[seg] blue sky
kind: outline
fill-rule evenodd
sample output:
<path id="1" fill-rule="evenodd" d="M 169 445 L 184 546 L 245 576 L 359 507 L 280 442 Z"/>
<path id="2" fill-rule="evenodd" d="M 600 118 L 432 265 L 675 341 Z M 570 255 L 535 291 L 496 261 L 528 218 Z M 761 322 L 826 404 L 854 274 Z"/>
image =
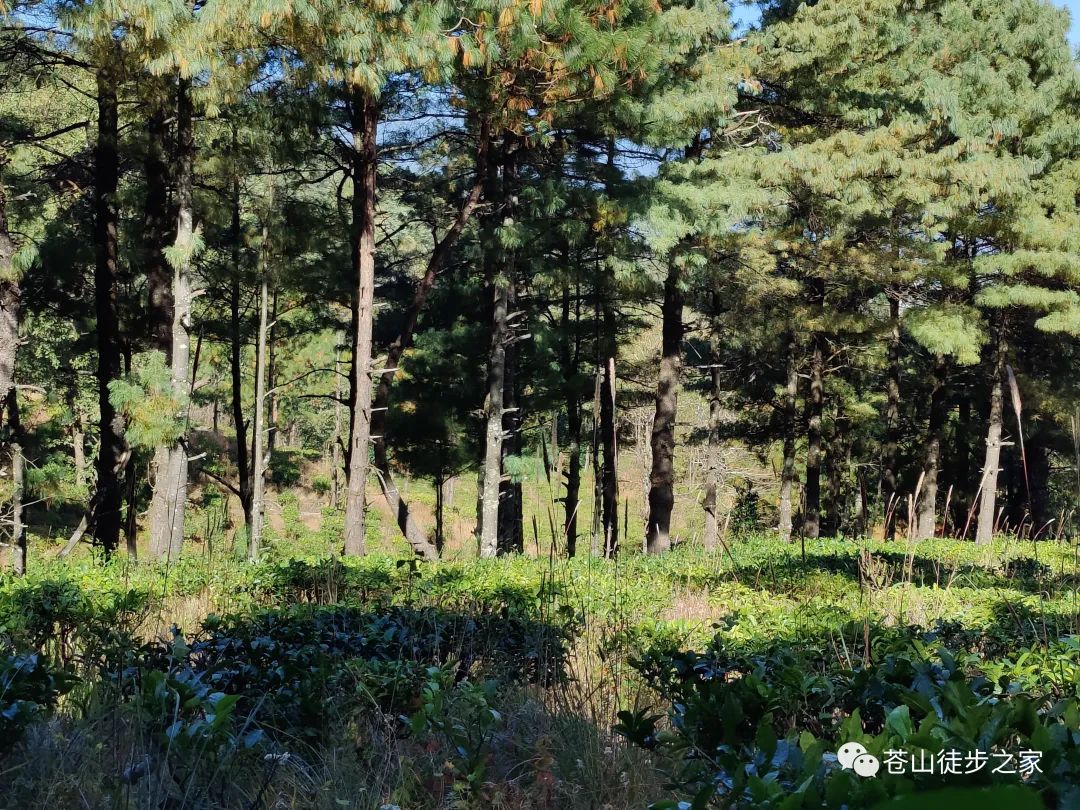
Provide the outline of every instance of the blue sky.
<path id="1" fill-rule="evenodd" d="M 1055 4 L 1069 10 L 1072 18 L 1072 24 L 1070 34 L 1070 40 L 1075 48 L 1080 48 L 1080 0 L 1054 0 Z M 751 23 L 757 19 L 757 12 L 755 7 L 735 5 L 733 15 L 737 25 L 742 26 Z"/>
<path id="2" fill-rule="evenodd" d="M 1080 47 L 1080 0 L 1065 0 L 1061 4 L 1070 11 L 1072 18 L 1072 24 L 1070 38 L 1074 46 Z"/>

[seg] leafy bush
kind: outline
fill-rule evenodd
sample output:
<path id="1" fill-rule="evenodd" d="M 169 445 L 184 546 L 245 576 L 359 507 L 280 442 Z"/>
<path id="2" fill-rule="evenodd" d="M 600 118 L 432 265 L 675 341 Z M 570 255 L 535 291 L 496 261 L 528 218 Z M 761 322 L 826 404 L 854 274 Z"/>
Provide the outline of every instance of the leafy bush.
<path id="1" fill-rule="evenodd" d="M 0 754 L 14 746 L 26 728 L 54 706 L 57 700 L 74 686 L 77 680 L 71 673 L 49 667 L 37 653 L 10 655 L 0 656 Z"/>
<path id="2" fill-rule="evenodd" d="M 987 661 L 978 654 L 953 655 L 931 636 L 922 639 L 902 631 L 873 662 L 846 664 L 810 641 L 798 646 L 783 642 L 755 655 L 732 650 L 722 637 L 703 653 L 655 650 L 635 662 L 636 669 L 671 706 L 665 718 L 645 711 L 622 712 L 616 730 L 641 747 L 663 751 L 673 759 L 672 783 L 694 799 L 687 807 L 867 808 L 891 796 L 955 785 L 997 785 L 1019 782 L 1019 775 L 992 774 L 990 766 L 964 775 L 893 773 L 882 770 L 875 779 L 864 779 L 836 764 L 834 753 L 843 743 L 858 742 L 884 763 L 889 751 L 932 757 L 942 750 L 985 753 L 1041 751 L 1040 768 L 1023 779 L 1052 807 L 1072 807 L 1080 798 L 1080 707 L 1080 641 L 1067 637 L 1045 649 L 1022 651 L 1014 661 Z"/>

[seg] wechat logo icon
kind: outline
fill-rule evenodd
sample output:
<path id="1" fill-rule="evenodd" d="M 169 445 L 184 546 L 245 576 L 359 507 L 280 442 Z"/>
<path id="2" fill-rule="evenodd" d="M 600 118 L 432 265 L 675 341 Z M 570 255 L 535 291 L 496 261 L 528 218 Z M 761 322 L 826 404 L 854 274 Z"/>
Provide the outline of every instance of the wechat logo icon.
<path id="1" fill-rule="evenodd" d="M 859 777 L 875 777 L 880 769 L 880 762 L 878 758 L 867 752 L 864 746 L 858 743 L 850 742 L 840 747 L 837 753 L 837 759 L 844 770 L 853 770 Z"/>

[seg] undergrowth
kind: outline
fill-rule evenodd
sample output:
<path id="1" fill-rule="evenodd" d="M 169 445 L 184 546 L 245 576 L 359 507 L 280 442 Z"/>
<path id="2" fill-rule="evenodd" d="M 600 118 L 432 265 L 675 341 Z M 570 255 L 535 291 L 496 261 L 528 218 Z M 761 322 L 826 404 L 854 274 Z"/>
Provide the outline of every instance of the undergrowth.
<path id="1" fill-rule="evenodd" d="M 0 801 L 6 807 L 230 808 L 235 807 L 475 808 L 785 807 L 870 807 L 887 797 L 951 785 L 941 779 L 892 776 L 863 781 L 837 765 L 832 752 L 853 739 L 881 758 L 888 749 L 1039 747 L 1045 755 L 1042 775 L 958 780 L 972 787 L 1020 784 L 1049 808 L 1078 806 L 1080 665 L 1076 548 L 1001 540 L 988 548 L 941 539 L 913 545 L 827 540 L 803 548 L 750 536 L 713 555 L 688 547 L 658 558 L 629 554 L 616 561 L 519 558 L 430 564 L 379 556 L 351 560 L 326 555 L 324 538 L 301 537 L 276 546 L 254 567 L 223 552 L 190 555 L 169 569 L 84 558 L 59 563 L 34 559 L 29 577 L 0 581 Z"/>

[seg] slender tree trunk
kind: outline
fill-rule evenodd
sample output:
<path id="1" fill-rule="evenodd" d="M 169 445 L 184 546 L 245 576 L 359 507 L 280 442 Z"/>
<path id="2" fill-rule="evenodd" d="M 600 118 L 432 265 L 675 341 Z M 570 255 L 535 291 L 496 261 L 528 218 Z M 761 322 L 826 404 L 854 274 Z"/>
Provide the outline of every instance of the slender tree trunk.
<path id="1" fill-rule="evenodd" d="M 888 294 L 891 328 L 888 346 L 888 359 L 886 383 L 886 409 L 885 413 L 886 435 L 882 451 L 882 481 L 887 519 L 885 527 L 885 538 L 892 540 L 895 536 L 896 516 L 899 512 L 897 501 L 898 495 L 898 473 L 897 468 L 900 424 L 899 415 L 900 391 L 900 352 L 901 340 L 900 317 L 900 297 L 898 291 L 890 290 Z"/>
<path id="2" fill-rule="evenodd" d="M 0 402 L 7 403 L 7 398 L 15 386 L 15 367 L 17 351 L 19 343 L 19 329 L 21 313 L 21 291 L 14 262 L 15 245 L 9 231 L 6 206 L 6 198 L 4 186 L 0 182 Z M 0 151 L 0 169 L 4 164 L 4 155 Z"/>
<path id="3" fill-rule="evenodd" d="M 600 441 L 602 448 L 602 522 L 605 558 L 613 558 L 617 552 L 619 531 L 617 432 L 615 408 L 615 367 L 618 345 L 618 326 L 615 305 L 616 282 L 613 270 L 605 269 L 600 272 L 599 294 L 601 299 L 602 321 L 602 334 L 600 364 L 603 370 L 600 394 Z M 612 194 L 611 179 L 617 170 L 615 166 L 615 139 L 609 139 L 607 145 L 607 178 L 604 193 Z"/>
<path id="4" fill-rule="evenodd" d="M 566 491 L 564 499 L 564 535 L 566 539 L 566 552 L 568 557 L 574 557 L 577 551 L 578 513 L 580 502 L 581 463 L 580 455 L 582 419 L 581 398 L 575 391 L 567 394 L 567 448 Z"/>
<path id="5" fill-rule="evenodd" d="M 649 514 L 646 539 L 647 552 L 651 554 L 663 553 L 671 547 L 670 528 L 674 499 L 674 461 L 677 402 L 681 364 L 682 321 L 684 300 L 678 266 L 672 262 L 664 287 L 662 334 L 662 348 L 650 445 L 652 456 L 649 498 Z"/>
<path id="6" fill-rule="evenodd" d="M 1047 436 L 1041 431 L 1028 438 L 1026 449 L 1031 499 L 1032 536 L 1041 539 L 1054 536 L 1056 524 L 1047 525 L 1055 516 L 1050 509 L 1050 449 L 1047 445 Z"/>
<path id="7" fill-rule="evenodd" d="M 445 501 L 444 494 L 445 477 L 441 474 L 435 478 L 436 509 L 435 512 L 435 547 L 440 556 L 444 545 L 444 505 Z"/>
<path id="8" fill-rule="evenodd" d="M 922 476 L 923 480 L 917 517 L 916 540 L 935 537 L 937 518 L 936 506 L 937 502 L 939 469 L 941 461 L 941 442 L 947 416 L 947 406 L 946 385 L 948 369 L 945 357 L 937 356 L 933 377 L 927 439 Z"/>
<path id="9" fill-rule="evenodd" d="M 97 372 L 99 411 L 99 447 L 96 463 L 96 490 L 90 508 L 95 542 L 109 555 L 117 549 L 121 530 L 123 494 L 119 476 L 127 461 L 129 451 L 125 442 L 123 417 L 114 409 L 109 396 L 109 384 L 119 378 L 121 370 L 121 349 L 116 287 L 118 268 L 118 213 L 116 195 L 119 181 L 118 112 L 113 57 L 109 55 L 97 74 L 97 99 L 98 111 L 94 198 L 95 212 L 94 238 L 96 249 L 94 277 L 97 345 L 98 353 Z"/>
<path id="10" fill-rule="evenodd" d="M 511 282 L 497 231 L 497 225 L 508 203 L 507 170 L 512 160 L 510 154 L 512 135 L 503 131 L 499 153 L 488 152 L 488 167 L 485 177 L 485 198 L 489 205 L 482 226 L 483 253 L 485 284 L 492 301 L 490 312 L 491 331 L 487 369 L 487 392 L 484 404 L 485 431 L 484 436 L 484 452 L 480 473 L 482 477 L 478 521 L 479 555 L 483 558 L 493 557 L 499 552 L 499 503 L 502 490 L 502 459 L 503 453 L 507 347 L 510 340 L 509 315 Z"/>
<path id="11" fill-rule="evenodd" d="M 170 238 L 169 207 L 169 193 L 170 171 L 168 162 L 166 141 L 170 116 L 165 98 L 155 99 L 147 123 L 147 151 L 144 163 L 146 194 L 144 206 L 144 224 L 143 245 L 147 290 L 147 328 L 150 344 L 166 354 L 166 364 L 171 360 L 173 307 L 172 272 L 166 259 L 165 250 Z M 162 95 L 167 96 L 166 88 L 161 86 Z M 162 83 L 155 80 L 155 85 Z"/>
<path id="12" fill-rule="evenodd" d="M 353 296 L 353 354 L 351 368 L 352 407 L 350 417 L 350 445 L 346 497 L 344 552 L 349 555 L 363 555 L 365 551 L 366 484 L 369 466 L 372 404 L 372 342 L 375 269 L 375 201 L 377 174 L 377 150 L 378 108 L 375 100 L 359 92 L 354 92 L 350 102 L 354 140 L 352 158 L 352 267 L 355 286 Z"/>
<path id="13" fill-rule="evenodd" d="M 953 502 L 956 515 L 966 515 L 971 508 L 978 493 L 978 482 L 972 469 L 972 443 L 970 439 L 970 427 L 973 423 L 972 410 L 972 399 L 967 391 L 958 393 L 956 404 L 958 413 L 956 428 L 953 433 L 953 461 L 951 478 L 955 483 Z M 962 529 L 963 520 L 959 522 Z"/>
<path id="14" fill-rule="evenodd" d="M 75 485 L 80 488 L 86 484 L 86 470 L 85 433 L 83 427 L 82 415 L 79 411 L 74 399 L 70 399 L 69 404 L 72 416 L 72 420 L 69 430 L 70 439 L 72 447 L 73 463 L 75 474 Z"/>
<path id="15" fill-rule="evenodd" d="M 580 450 L 582 421 L 582 405 L 578 379 L 580 346 L 578 335 L 580 298 L 575 304 L 575 318 L 571 319 L 570 293 L 569 284 L 563 287 L 562 322 L 565 345 L 563 363 L 567 418 L 567 460 L 563 526 L 567 557 L 576 556 L 577 544 L 577 533 L 581 470 Z M 558 452 L 553 439 L 553 454 Z M 573 332 L 573 348 L 571 348 L 571 328 Z M 557 412 L 554 419 L 557 426 Z"/>
<path id="16" fill-rule="evenodd" d="M 266 368 L 268 317 L 268 268 L 264 262 L 263 271 L 260 285 L 258 338 L 256 354 L 255 411 L 253 423 L 253 439 L 254 443 L 253 462 L 254 474 L 252 492 L 252 518 L 249 536 L 248 559 L 253 562 L 258 560 L 262 543 L 266 462 L 264 451 L 264 437 L 265 431 L 264 420 L 266 389 Z M 264 243 L 263 250 L 265 256 L 267 250 L 268 230 L 264 225 L 263 234 Z"/>
<path id="17" fill-rule="evenodd" d="M 998 329 L 993 364 L 993 373 L 984 465 L 980 488 L 980 500 L 976 536 L 976 544 L 989 544 L 993 537 L 996 513 L 996 497 L 1000 464 L 1003 417 L 1003 379 L 1007 347 L 1003 323 Z"/>
<path id="18" fill-rule="evenodd" d="M 191 267 L 194 244 L 193 200 L 194 180 L 194 126 L 189 81 L 181 78 L 177 86 L 177 160 L 176 181 L 177 219 L 172 281 L 172 319 L 170 339 L 171 391 L 181 411 L 175 415 L 186 431 L 190 391 L 191 319 L 193 294 L 191 278 Z M 155 454 L 156 475 L 150 513 L 150 552 L 153 559 L 178 560 L 183 544 L 188 478 L 188 460 L 185 435 L 170 445 L 158 447 Z"/>
<path id="19" fill-rule="evenodd" d="M 137 530 L 138 506 L 138 465 L 128 464 L 124 480 L 126 508 L 124 531 L 127 553 L 131 561 L 138 561 Z"/>
<path id="20" fill-rule="evenodd" d="M 505 354 L 504 372 L 502 470 L 508 469 L 506 461 L 509 456 L 521 456 L 521 415 L 518 395 L 517 348 L 512 339 L 508 339 Z M 522 510 L 523 504 L 521 483 L 504 474 L 500 479 L 498 544 L 500 554 L 524 552 L 523 514 Z M 507 309 L 513 311 L 516 299 L 516 288 L 512 275 L 507 267 Z"/>
<path id="21" fill-rule="evenodd" d="M 795 336 L 791 332 L 787 342 L 787 358 L 786 383 L 784 401 L 784 427 L 783 456 L 779 505 L 779 532 L 781 540 L 790 542 L 792 538 L 793 518 L 793 507 L 792 496 L 796 475 L 796 409 L 798 390 L 797 344 Z"/>
<path id="22" fill-rule="evenodd" d="M 834 428 L 828 442 L 828 449 L 825 455 L 829 496 L 821 523 L 831 536 L 843 536 L 847 528 L 847 497 L 848 489 L 846 485 L 847 471 L 846 466 L 850 459 L 850 443 L 849 439 L 850 421 L 843 409 L 842 403 L 838 401 L 834 421 Z"/>
<path id="23" fill-rule="evenodd" d="M 823 335 L 815 334 L 812 340 L 812 350 L 810 368 L 810 383 L 808 403 L 807 434 L 807 453 L 803 536 L 809 539 L 817 539 L 820 533 L 820 499 L 822 451 L 822 422 L 824 399 L 824 364 Z"/>
<path id="24" fill-rule="evenodd" d="M 244 515 L 244 520 L 250 536 L 252 520 L 252 495 L 251 490 L 252 476 L 249 462 L 247 424 L 243 403 L 243 317 L 241 278 L 241 219 L 239 178 L 234 178 L 232 190 L 230 235 L 232 255 L 232 275 L 230 289 L 230 361 L 232 421 L 234 425 L 237 461 L 238 495 Z"/>
<path id="25" fill-rule="evenodd" d="M 717 549 L 719 539 L 718 502 L 718 491 L 720 480 L 721 447 L 719 434 L 722 421 L 721 394 L 721 371 L 719 366 L 720 344 L 719 335 L 715 327 L 710 334 L 710 377 L 709 412 L 706 479 L 703 500 L 705 519 L 703 542 L 706 549 L 710 551 Z M 718 318 L 720 314 L 719 295 L 713 293 L 713 315 Z"/>
<path id="26" fill-rule="evenodd" d="M 15 376 L 15 365 L 19 339 L 21 292 L 18 282 L 18 274 L 14 265 L 15 246 L 8 229 L 5 188 L 0 182 L 0 400 L 7 408 L 6 442 L 11 465 L 12 496 L 11 503 L 11 567 L 16 576 L 26 573 L 26 534 L 23 522 L 23 500 L 25 472 Z M 0 151 L 0 169 L 5 164 L 5 156 Z"/>
<path id="27" fill-rule="evenodd" d="M 8 413 L 8 421 L 6 435 L 11 466 L 12 485 L 11 508 L 11 550 L 10 555 L 12 571 L 17 576 L 25 575 L 27 568 L 27 542 L 23 511 L 23 506 L 25 483 L 25 465 L 22 446 L 23 440 L 18 408 L 16 387 L 11 384 L 4 399 Z M 2 228 L 2 211 L 0 211 L 0 228 Z"/>
<path id="28" fill-rule="evenodd" d="M 339 505 L 341 470 L 341 390 L 340 357 L 339 352 L 335 351 L 334 369 L 335 373 L 334 414 L 334 425 L 331 443 L 331 508 L 336 510 Z"/>
<path id="29" fill-rule="evenodd" d="M 485 422 L 485 443 L 484 448 L 482 502 L 480 520 L 479 554 L 483 558 L 495 557 L 498 550 L 498 522 L 500 486 L 502 474 L 503 416 L 504 405 L 506 344 L 509 336 L 508 321 L 508 286 L 505 279 L 497 277 L 492 280 L 494 301 L 488 367 L 488 391 L 484 406 Z"/>
<path id="30" fill-rule="evenodd" d="M 276 340 L 275 332 L 278 316 L 279 303 L 278 292 L 275 287 L 270 294 L 269 324 L 266 339 L 266 408 L 265 412 L 267 421 L 265 444 L 266 465 L 270 466 L 277 444 L 279 413 L 279 399 L 277 395 L 276 378 L 277 369 Z M 290 434 L 287 438 L 287 446 L 294 446 L 298 443 L 295 436 L 296 422 L 290 426 Z"/>

